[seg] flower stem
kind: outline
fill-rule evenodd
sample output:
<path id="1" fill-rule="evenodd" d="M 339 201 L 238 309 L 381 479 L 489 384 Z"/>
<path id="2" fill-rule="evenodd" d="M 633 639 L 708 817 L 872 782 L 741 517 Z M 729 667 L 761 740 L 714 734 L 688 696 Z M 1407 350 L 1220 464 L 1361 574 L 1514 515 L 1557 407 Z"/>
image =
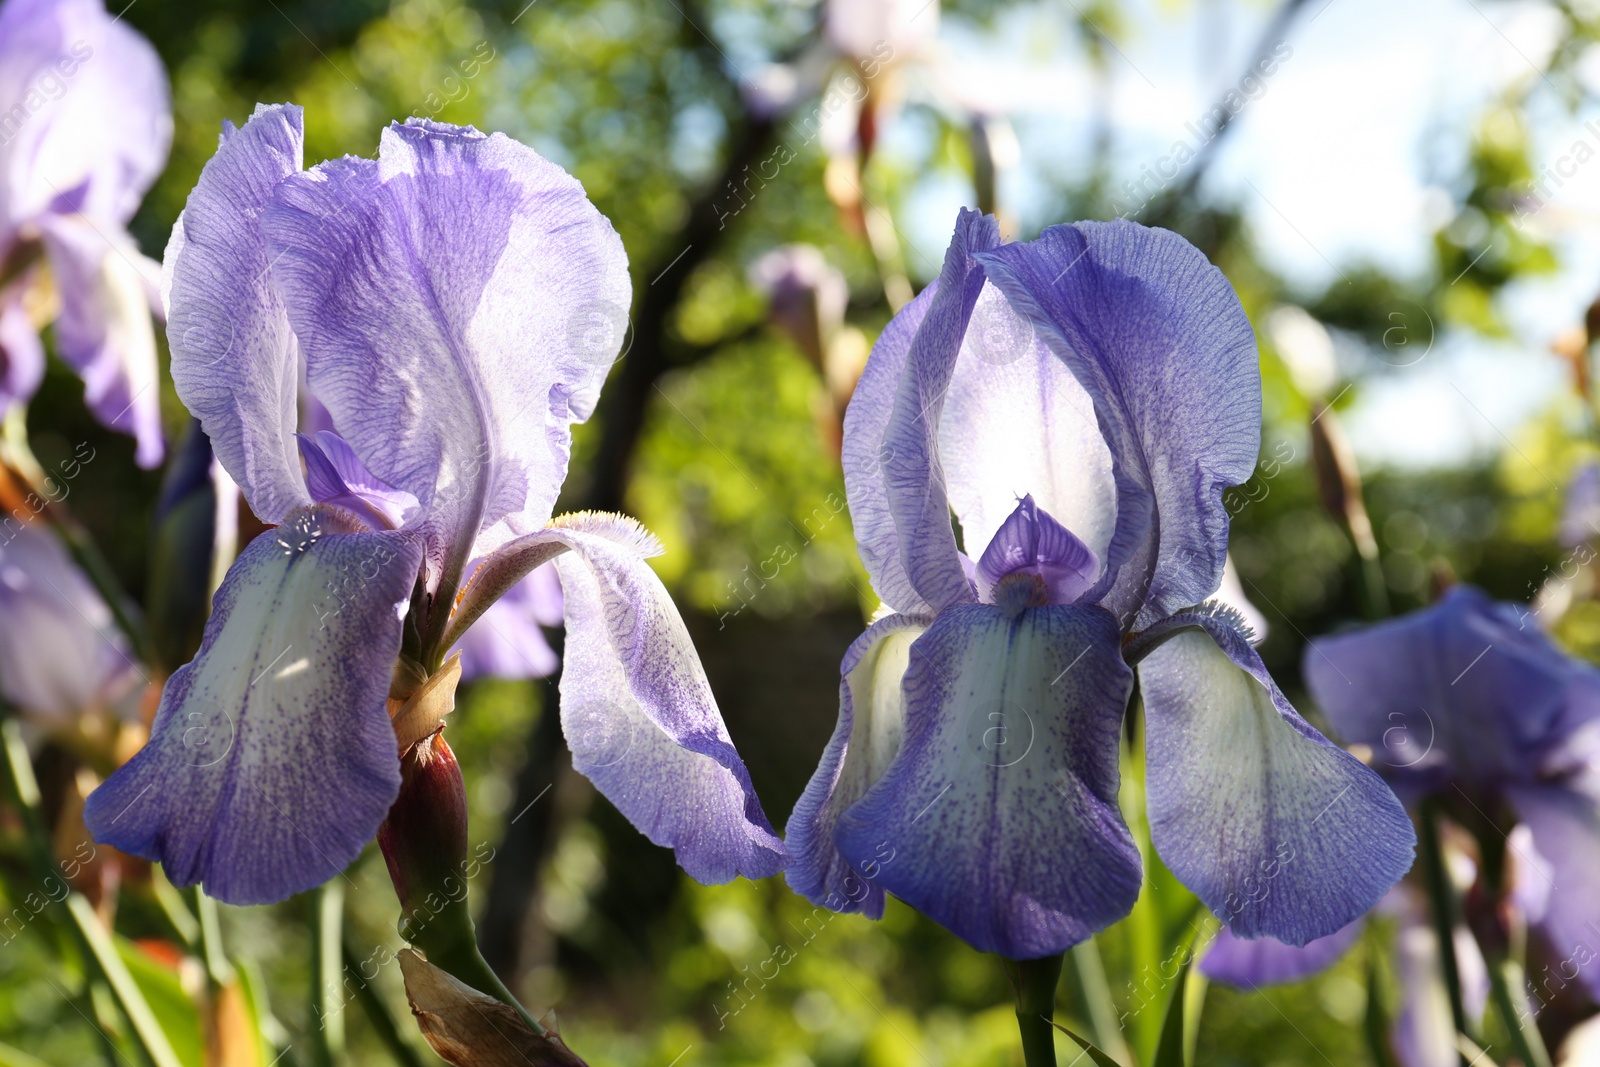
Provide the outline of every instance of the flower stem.
<path id="1" fill-rule="evenodd" d="M 1493 1001 L 1509 1033 L 1513 1049 L 1526 1067 L 1551 1067 L 1551 1061 L 1526 1000 L 1523 969 L 1516 959 L 1508 955 L 1500 959 L 1487 961 Z"/>
<path id="2" fill-rule="evenodd" d="M 1054 1029 L 1051 1023 L 1054 1014 L 1055 994 L 1063 963 L 1062 954 L 1035 959 L 1006 961 L 1006 968 L 1016 991 L 1016 1011 L 1026 1067 L 1056 1067 Z"/>
<path id="3" fill-rule="evenodd" d="M 1439 835 L 1439 817 L 1434 801 L 1423 801 L 1418 818 L 1418 846 L 1425 885 L 1430 903 L 1430 913 L 1438 946 L 1441 974 L 1447 990 L 1453 1025 L 1456 1032 L 1473 1036 L 1468 1029 L 1461 989 L 1460 973 L 1455 951 L 1454 934 L 1458 913 L 1454 892 L 1450 885 Z"/>
<path id="4" fill-rule="evenodd" d="M 1068 954 L 1073 972 L 1082 994 L 1089 1017 L 1091 1035 L 1097 1046 L 1119 1062 L 1128 1062 L 1130 1058 L 1128 1047 L 1122 1033 L 1117 1012 L 1096 940 L 1092 937 L 1071 948 Z"/>

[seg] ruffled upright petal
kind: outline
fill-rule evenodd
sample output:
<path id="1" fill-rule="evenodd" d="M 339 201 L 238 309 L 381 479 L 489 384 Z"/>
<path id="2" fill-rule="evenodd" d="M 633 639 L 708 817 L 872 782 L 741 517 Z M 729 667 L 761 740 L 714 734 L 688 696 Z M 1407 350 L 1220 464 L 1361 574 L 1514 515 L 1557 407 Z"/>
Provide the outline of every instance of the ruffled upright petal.
<path id="1" fill-rule="evenodd" d="M 632 296 L 621 241 L 570 174 L 505 136 L 414 119 L 383 131 L 378 161 L 349 158 L 326 163 L 279 186 L 262 222 L 274 255 L 272 272 L 306 359 L 311 387 L 342 433 L 377 478 L 418 498 L 433 578 L 545 524 L 566 471 L 571 424 L 589 416 L 623 331 L 599 338 L 594 321 L 623 322 Z"/>
<path id="2" fill-rule="evenodd" d="M 1238 619 L 1225 610 L 1184 612 L 1147 631 L 1129 650 L 1130 657 L 1144 656 L 1138 669 L 1147 727 L 1146 752 L 1147 804 L 1153 844 L 1172 872 L 1238 935 L 1248 938 L 1267 936 L 1298 946 L 1334 933 L 1369 909 L 1411 866 L 1416 841 L 1412 825 L 1399 801 L 1374 772 L 1305 723 L 1272 681 Z"/>
<path id="3" fill-rule="evenodd" d="M 834 838 L 840 815 L 864 795 L 882 775 L 898 751 L 904 731 L 906 710 L 902 685 L 912 644 L 927 628 L 928 620 L 893 614 L 873 624 L 850 647 L 841 663 L 840 712 L 837 726 L 808 785 L 797 802 L 785 829 L 791 860 L 784 876 L 795 893 L 840 912 L 861 912 L 872 918 L 881 918 L 885 901 L 883 889 L 873 882 L 879 863 L 857 871 L 840 853 Z"/>
<path id="4" fill-rule="evenodd" d="M 762 810 L 745 767 L 730 738 L 689 635 L 669 594 L 645 560 L 660 551 L 659 542 L 629 518 L 582 512 L 559 518 L 552 526 L 505 545 L 476 571 L 462 603 L 475 599 L 472 586 L 481 581 L 514 581 L 554 555 L 564 600 L 566 631 L 561 682 L 561 722 L 574 764 L 651 842 L 673 849 L 688 875 L 705 884 L 771 876 L 784 866 L 785 849 Z M 528 562 L 518 573 L 516 559 Z"/>
<path id="5" fill-rule="evenodd" d="M 309 503 L 295 441 L 299 371 L 294 334 L 271 280 L 270 261 L 258 220 L 276 184 L 303 167 L 302 109 L 293 105 L 261 106 L 241 130 L 225 124 L 219 149 L 204 168 L 165 251 L 163 284 L 174 385 L 187 408 L 200 420 L 224 468 L 243 489 L 253 511 L 266 522 L 280 522 L 291 510 Z"/>
<path id="6" fill-rule="evenodd" d="M 1120 655 L 1117 622 L 1100 608 L 1074 605 L 1033 608 L 1013 618 L 986 604 L 949 608 L 912 646 L 904 681 L 905 731 L 898 752 L 880 779 L 838 819 L 835 837 L 841 856 L 859 872 L 876 871 L 869 880 L 939 922 L 977 948 L 1016 959 L 1059 953 L 1127 914 L 1140 890 L 1140 859 L 1118 807 L 1118 746 L 1122 719 L 1133 677 Z"/>
<path id="7" fill-rule="evenodd" d="M 97 840 L 162 864 L 176 885 L 202 884 L 209 895 L 232 904 L 273 903 L 340 873 L 372 838 L 399 790 L 397 745 L 385 705 L 401 638 L 401 621 L 422 557 L 421 541 L 409 531 L 359 532 L 344 514 L 313 507 L 294 513 L 286 524 L 261 535 L 240 555 L 220 588 L 199 654 L 169 679 L 147 745 L 88 798 L 84 820 Z"/>
<path id="8" fill-rule="evenodd" d="M 1117 526 L 1107 563 L 1121 570 L 1104 604 L 1120 616 L 1137 608 L 1136 629 L 1209 597 L 1218 588 L 1227 547 L 1228 515 L 1221 498 L 1225 489 L 1249 479 L 1258 459 L 1261 414 L 1258 358 L 1253 331 L 1228 280 L 1192 245 L 1170 232 L 1119 221 L 1050 227 L 1036 240 L 976 253 L 989 279 L 1067 365 L 1092 399 L 1103 436 L 1110 447 L 1117 487 Z"/>
<path id="9" fill-rule="evenodd" d="M 159 465 L 166 451 L 160 420 L 160 394 L 156 343 L 145 277 L 157 269 L 122 231 L 109 231 L 81 214 L 49 218 L 41 229 L 62 309 L 54 324 L 58 354 L 83 378 L 86 403 L 103 424 L 136 437 L 136 462 L 147 469 Z"/>

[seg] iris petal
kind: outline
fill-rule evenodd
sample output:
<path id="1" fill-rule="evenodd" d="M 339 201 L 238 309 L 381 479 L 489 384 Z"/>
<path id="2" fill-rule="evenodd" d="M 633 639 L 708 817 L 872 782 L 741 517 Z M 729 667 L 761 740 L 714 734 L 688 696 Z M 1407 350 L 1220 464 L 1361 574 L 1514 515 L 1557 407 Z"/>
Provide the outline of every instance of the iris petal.
<path id="1" fill-rule="evenodd" d="M 841 663 L 840 712 L 837 726 L 785 829 L 792 860 L 784 876 L 794 891 L 812 901 L 842 912 L 860 911 L 872 918 L 882 917 L 885 892 L 841 856 L 833 837 L 841 813 L 855 803 L 881 776 L 898 751 L 905 727 L 905 703 L 902 686 L 911 644 L 926 630 L 929 620 L 893 614 L 872 624 L 850 647 Z"/>
<path id="2" fill-rule="evenodd" d="M 1324 970 L 1343 956 L 1357 940 L 1365 926 L 1365 917 L 1350 923 L 1331 934 L 1312 941 L 1303 946 L 1292 946 L 1267 936 L 1248 941 L 1225 928 L 1219 932 L 1200 963 L 1200 970 L 1208 978 L 1241 988 L 1253 990 L 1257 986 L 1295 982 Z"/>
<path id="3" fill-rule="evenodd" d="M 1137 629 L 1212 595 L 1220 581 L 1227 544 L 1228 514 L 1221 499 L 1224 489 L 1249 479 L 1258 459 L 1261 417 L 1260 380 L 1254 333 L 1227 278 L 1195 248 L 1174 233 L 1122 221 L 1050 227 L 1037 240 L 975 253 L 991 281 L 1067 365 L 1093 400 L 1103 436 L 1111 449 L 1117 483 L 1117 530 L 1107 562 L 1122 569 L 1105 605 L 1116 614 L 1137 611 Z"/>
<path id="4" fill-rule="evenodd" d="M 1236 617 L 1225 611 L 1181 613 L 1149 631 L 1129 651 L 1131 658 L 1144 654 L 1138 670 L 1146 717 L 1147 805 L 1153 844 L 1170 869 L 1241 937 L 1269 936 L 1299 946 L 1335 932 L 1368 910 L 1411 867 L 1415 842 L 1414 828 L 1400 803 L 1376 774 L 1304 721 L 1272 681 Z"/>
<path id="5" fill-rule="evenodd" d="M 172 234 L 165 253 L 163 286 L 174 384 L 187 409 L 199 419 L 224 468 L 241 487 L 254 512 L 266 522 L 280 522 L 294 508 L 309 504 L 294 438 L 299 371 L 294 336 L 270 276 L 270 261 L 257 219 L 278 182 L 301 169 L 303 150 L 302 113 L 295 105 L 260 106 L 241 130 L 226 124 L 219 150 L 207 163 Z"/>
<path id="6" fill-rule="evenodd" d="M 1570 979 L 1575 972 L 1591 996 L 1600 997 L 1600 932 L 1596 931 L 1594 903 L 1600 896 L 1600 806 L 1592 782 L 1586 789 L 1551 785 L 1518 787 L 1508 794 L 1520 820 L 1531 830 L 1533 842 L 1549 871 L 1532 871 L 1531 877 L 1548 879 L 1551 887 L 1538 925 L 1558 961 L 1562 976 Z"/>
<path id="7" fill-rule="evenodd" d="M 1072 603 L 1088 590 L 1101 570 L 1100 563 L 1091 549 L 1073 533 L 1036 505 L 1028 495 L 1017 506 L 989 543 L 976 567 L 980 595 L 992 600 L 992 590 L 1003 578 L 1019 574 L 1036 576 L 1052 603 Z"/>
<path id="8" fill-rule="evenodd" d="M 898 752 L 881 778 L 840 817 L 835 837 L 841 856 L 882 890 L 893 893 L 978 948 L 1013 958 L 1033 958 L 1060 952 L 1127 914 L 1139 892 L 1141 863 L 1117 803 L 1119 733 L 1133 677 L 1120 655 L 1116 620 L 1098 607 L 1068 605 L 1033 608 L 1012 619 L 988 604 L 949 608 L 913 645 L 904 682 L 906 727 Z"/>
<path id="9" fill-rule="evenodd" d="M 386 703 L 401 638 L 401 617 L 421 561 L 421 542 L 410 531 L 359 532 L 338 512 L 312 507 L 295 513 L 288 524 L 262 534 L 238 557 L 219 590 L 199 654 L 168 681 L 148 744 L 88 798 L 84 819 L 96 839 L 162 864 L 176 885 L 203 884 L 208 894 L 232 904 L 269 903 L 319 884 L 343 870 L 372 838 L 399 790 L 399 763 Z"/>
<path id="10" fill-rule="evenodd" d="M 341 433 L 377 478 L 418 498 L 434 578 L 544 524 L 566 473 L 571 423 L 590 415 L 606 370 L 620 346 L 631 292 L 621 241 L 570 174 L 509 138 L 415 119 L 383 131 L 378 161 L 349 158 L 325 163 L 280 185 L 261 221 L 274 254 L 272 273 L 307 361 L 310 388 L 329 410 Z"/>

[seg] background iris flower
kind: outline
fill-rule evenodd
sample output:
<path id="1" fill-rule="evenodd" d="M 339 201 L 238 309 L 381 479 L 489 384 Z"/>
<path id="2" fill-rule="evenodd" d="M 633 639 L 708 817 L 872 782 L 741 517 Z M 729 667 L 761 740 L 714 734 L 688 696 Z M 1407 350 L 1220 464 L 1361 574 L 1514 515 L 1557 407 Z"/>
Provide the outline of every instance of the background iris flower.
<path id="1" fill-rule="evenodd" d="M 446 652 L 501 594 L 557 555 L 568 634 L 560 716 L 575 763 L 650 839 L 673 848 L 688 873 L 707 882 L 774 873 L 784 853 L 752 792 L 675 607 L 644 559 L 660 546 L 628 518 L 588 513 L 550 518 L 568 463 L 570 425 L 590 415 L 621 336 L 596 344 L 585 323 L 593 306 L 626 309 L 630 294 L 624 251 L 613 230 L 567 173 L 510 138 L 416 119 L 384 129 L 378 160 L 346 157 L 303 171 L 301 109 L 263 105 L 242 129 L 227 128 L 167 246 L 164 279 L 176 387 L 260 519 L 277 525 L 243 550 L 218 592 L 199 654 L 168 681 L 148 746 L 91 796 L 84 819 L 99 839 L 164 864 L 171 879 L 232 903 L 273 902 L 336 875 L 362 851 L 395 801 L 402 776 L 389 709 L 443 669 Z M 301 368 L 338 432 L 295 434 Z"/>
<path id="2" fill-rule="evenodd" d="M 839 725 L 788 826 L 791 886 L 818 904 L 878 916 L 892 892 L 981 949 L 1020 959 L 1054 955 L 1128 913 L 1140 891 L 1140 858 L 1118 806 L 1118 743 L 1137 665 L 1147 732 L 1148 811 L 1154 845 L 1173 872 L 1239 934 L 1303 944 L 1334 932 L 1367 910 L 1410 867 L 1415 837 L 1402 807 L 1378 776 L 1304 722 L 1268 676 L 1236 611 L 1204 603 L 1221 585 L 1229 533 L 1222 491 L 1249 478 L 1259 450 L 1260 386 L 1254 335 L 1230 285 L 1201 253 L 1174 234 L 1125 222 L 1050 227 L 1034 242 L 1002 245 L 994 219 L 963 211 L 939 278 L 891 322 L 878 341 L 845 420 L 844 469 L 859 548 L 886 610 L 844 657 Z"/>
<path id="3" fill-rule="evenodd" d="M 163 457 L 156 344 L 150 315 L 161 310 L 156 294 L 157 269 L 124 229 L 147 189 L 164 168 L 173 130 L 166 75 L 154 48 L 126 23 L 110 17 L 99 0 L 10 0 L 0 7 L 0 411 L 32 397 L 45 371 L 39 330 L 54 321 L 57 353 L 84 379 L 86 401 L 102 423 L 136 436 L 138 464 L 154 467 Z"/>

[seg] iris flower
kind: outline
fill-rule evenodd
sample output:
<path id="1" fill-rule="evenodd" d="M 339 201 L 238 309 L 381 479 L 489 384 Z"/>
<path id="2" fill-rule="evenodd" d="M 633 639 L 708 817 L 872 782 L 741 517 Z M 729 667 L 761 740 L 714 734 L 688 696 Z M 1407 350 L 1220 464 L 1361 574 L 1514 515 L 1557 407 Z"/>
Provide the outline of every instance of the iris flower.
<path id="1" fill-rule="evenodd" d="M 123 21 L 111 18 L 99 0 L 7 0 L 0 8 L 0 410 L 29 399 L 40 383 L 45 359 L 37 330 L 53 319 L 57 352 L 84 379 L 86 400 L 101 422 L 136 436 L 139 465 L 154 467 L 163 457 L 155 340 L 151 320 L 157 270 L 124 230 L 145 192 L 164 167 L 171 138 L 171 113 L 165 74 L 154 48 Z"/>
<path id="2" fill-rule="evenodd" d="M 844 656 L 839 724 L 788 825 L 790 885 L 817 904 L 878 916 L 891 892 L 981 949 L 1020 959 L 1056 954 L 1127 914 L 1140 891 L 1141 859 L 1118 806 L 1118 744 L 1137 669 L 1145 717 L 1149 823 L 1155 848 L 1175 874 L 1238 933 L 1301 944 L 1336 931 L 1369 908 L 1411 865 L 1415 835 L 1402 807 L 1378 776 L 1305 723 L 1270 679 L 1236 611 L 1210 603 L 1223 576 L 1229 527 L 1222 491 L 1251 477 L 1260 444 L 1260 382 L 1253 331 L 1225 277 L 1177 235 L 1124 222 L 1050 227 L 1034 242 L 1002 245 L 994 219 L 963 211 L 938 280 L 890 322 L 875 348 L 845 420 L 845 480 L 860 551 L 885 610 Z"/>
<path id="3" fill-rule="evenodd" d="M 242 551 L 218 591 L 199 654 L 168 681 L 148 745 L 89 798 L 86 821 L 99 840 L 164 864 L 171 879 L 232 903 L 272 902 L 326 880 L 355 859 L 383 821 L 400 787 L 400 765 L 387 705 L 445 669 L 444 654 L 496 599 L 540 564 L 555 559 L 568 631 L 560 715 L 576 767 L 653 841 L 674 848 L 684 869 L 704 882 L 775 873 L 784 852 L 753 794 L 675 606 L 645 561 L 660 545 L 629 518 L 589 513 L 550 518 L 568 463 L 570 425 L 590 415 L 620 336 L 601 351 L 589 326 L 596 309 L 626 310 L 631 293 L 622 243 L 569 174 L 506 136 L 414 119 L 383 130 L 377 160 L 348 157 L 303 170 L 301 109 L 263 105 L 242 129 L 227 126 L 174 231 L 163 266 L 175 384 L 258 517 L 276 525 Z M 301 359 L 313 394 L 327 407 L 337 432 L 294 434 Z"/>

